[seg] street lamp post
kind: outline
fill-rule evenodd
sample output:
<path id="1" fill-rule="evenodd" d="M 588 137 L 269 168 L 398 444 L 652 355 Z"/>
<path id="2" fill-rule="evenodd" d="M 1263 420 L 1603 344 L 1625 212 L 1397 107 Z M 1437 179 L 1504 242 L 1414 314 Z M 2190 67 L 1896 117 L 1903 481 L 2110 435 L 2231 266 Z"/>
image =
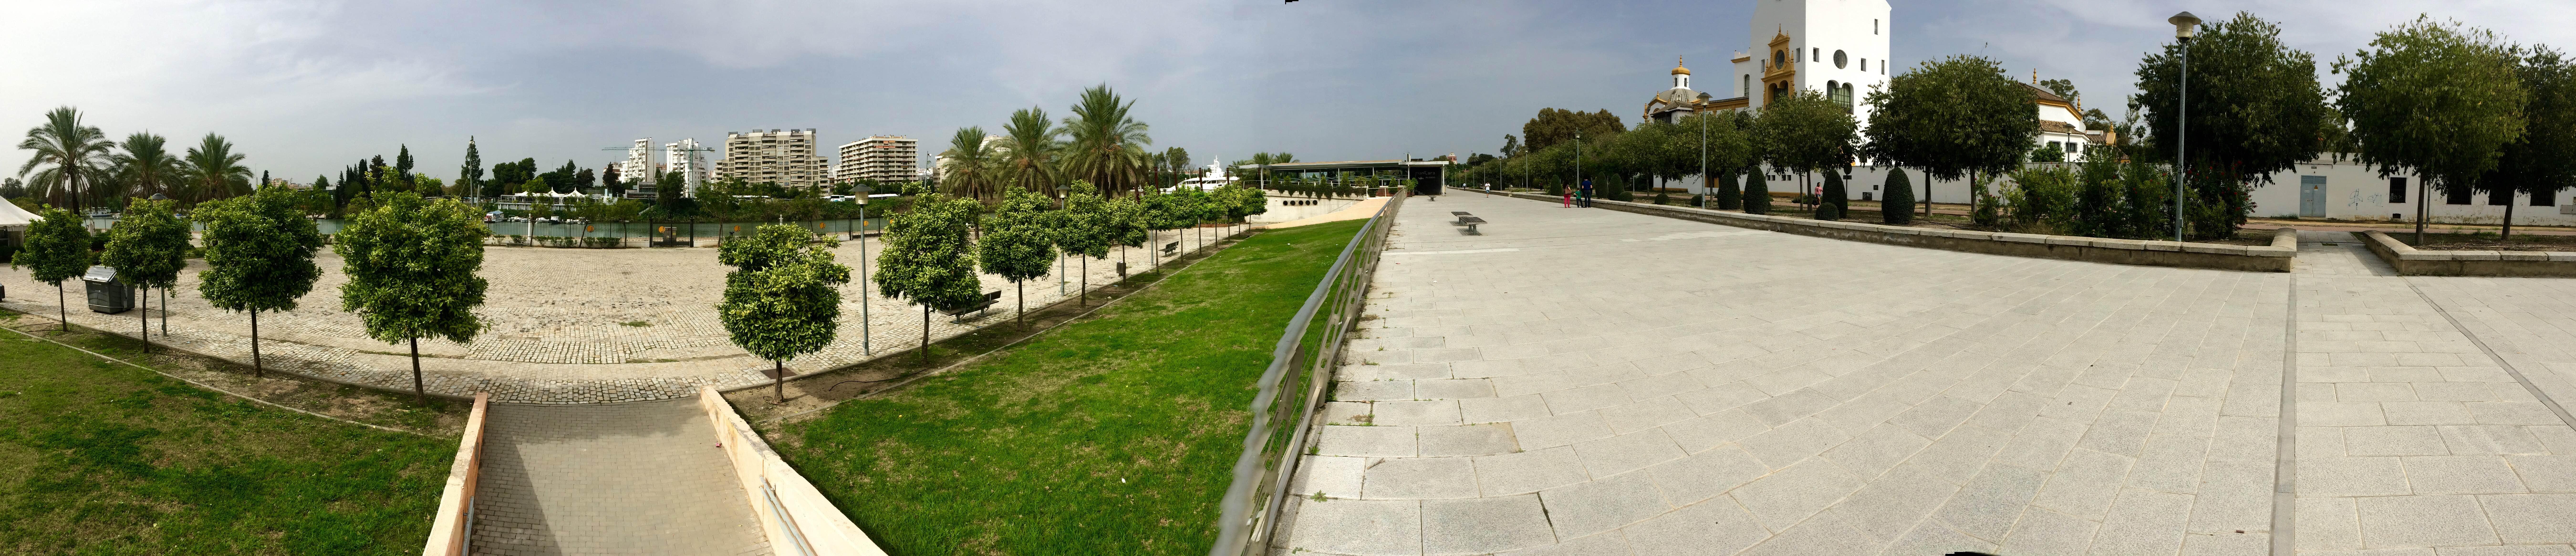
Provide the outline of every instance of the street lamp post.
<path id="1" fill-rule="evenodd" d="M 1708 187 L 1710 179 L 1706 172 L 1707 154 L 1707 141 L 1706 118 L 1694 110 L 1693 116 L 1700 116 L 1694 119 L 1700 120 L 1700 143 L 1701 151 L 1699 176 L 1702 180 L 1702 193 L 1700 197 L 1700 208 L 1707 209 L 1707 200 L 1712 194 Z"/>
<path id="2" fill-rule="evenodd" d="M 2200 19 L 2186 11 L 2170 17 L 2167 21 L 2174 25 L 2178 44 L 2182 45 L 2180 61 L 2180 75 L 2177 88 L 2176 133 L 2176 169 L 2174 229 L 2175 242 L 2184 241 L 2184 200 L 2188 171 L 2188 164 L 2185 149 L 2187 142 L 2187 123 L 2188 43 L 2193 37 Z"/>
<path id="3" fill-rule="evenodd" d="M 1574 136 L 1577 158 L 1575 169 L 1575 191 L 1578 196 L 1585 196 L 1582 201 L 1588 203 L 1590 200 L 1586 192 L 1581 191 L 1581 187 L 1585 184 L 1581 174 L 1582 168 L 1581 143 L 1580 145 L 1581 137 L 1579 130 Z"/>
<path id="4" fill-rule="evenodd" d="M 863 355 L 872 355 L 872 336 L 870 332 L 869 305 L 867 298 L 869 283 L 867 275 L 867 249 L 864 233 L 864 227 L 867 219 L 866 212 L 866 205 L 873 188 L 867 185 L 855 185 L 859 207 L 859 223 L 852 229 L 852 235 L 856 237 L 860 253 L 858 257 L 860 270 L 859 282 L 862 317 L 862 339 Z"/>

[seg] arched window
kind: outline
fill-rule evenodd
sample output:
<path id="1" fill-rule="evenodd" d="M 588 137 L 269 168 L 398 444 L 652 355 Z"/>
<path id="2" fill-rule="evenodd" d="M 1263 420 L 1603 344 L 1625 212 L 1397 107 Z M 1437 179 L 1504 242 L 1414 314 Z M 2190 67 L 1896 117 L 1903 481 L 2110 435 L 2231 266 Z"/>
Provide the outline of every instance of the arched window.
<path id="1" fill-rule="evenodd" d="M 1781 50 L 1775 50 L 1774 60 L 1771 69 L 1776 71 L 1786 66 L 1786 60 L 1785 51 Z"/>
<path id="2" fill-rule="evenodd" d="M 1750 82 L 1750 74 L 1746 74 L 1742 76 L 1742 86 L 1739 90 L 1740 95 L 1748 97 L 1751 97 Z"/>

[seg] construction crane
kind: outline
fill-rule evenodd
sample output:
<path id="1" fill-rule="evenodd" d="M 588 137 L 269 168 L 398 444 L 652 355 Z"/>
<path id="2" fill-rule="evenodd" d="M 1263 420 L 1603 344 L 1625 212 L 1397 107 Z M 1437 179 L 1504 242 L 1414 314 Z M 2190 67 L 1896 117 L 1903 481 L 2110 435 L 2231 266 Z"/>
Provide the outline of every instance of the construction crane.
<path id="1" fill-rule="evenodd" d="M 682 148 L 676 149 L 665 146 L 652 146 L 648 137 L 644 146 L 615 147 L 603 148 L 604 151 L 625 151 L 631 154 L 638 150 L 649 151 L 659 151 L 665 153 L 664 160 L 668 158 L 668 153 L 672 151 L 693 152 L 717 152 L 718 149 L 704 147 Z M 658 188 L 659 172 L 653 172 L 634 180 L 642 183 L 653 184 Z M 683 196 L 695 197 L 694 191 L 683 190 Z"/>

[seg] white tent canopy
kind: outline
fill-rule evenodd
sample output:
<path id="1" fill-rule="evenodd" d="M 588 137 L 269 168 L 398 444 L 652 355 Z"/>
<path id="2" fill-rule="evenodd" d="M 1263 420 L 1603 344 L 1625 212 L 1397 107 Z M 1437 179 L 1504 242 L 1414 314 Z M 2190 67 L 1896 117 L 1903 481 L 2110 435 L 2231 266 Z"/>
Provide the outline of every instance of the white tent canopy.
<path id="1" fill-rule="evenodd" d="M 40 217 L 4 200 L 0 200 L 0 229 L 15 230 L 22 230 Z"/>

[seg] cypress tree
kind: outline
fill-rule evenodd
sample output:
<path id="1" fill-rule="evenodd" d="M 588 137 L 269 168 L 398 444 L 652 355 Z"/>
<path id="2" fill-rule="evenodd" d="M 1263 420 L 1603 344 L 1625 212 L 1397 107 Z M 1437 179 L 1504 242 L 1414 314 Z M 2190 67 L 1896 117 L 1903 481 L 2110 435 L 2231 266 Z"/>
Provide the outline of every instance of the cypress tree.
<path id="1" fill-rule="evenodd" d="M 1747 178 L 1742 196 L 1743 212 L 1750 214 L 1768 214 L 1772 201 L 1767 189 L 1767 176 L 1762 179 Z"/>
<path id="2" fill-rule="evenodd" d="M 1909 179 L 1901 168 L 1892 168 L 1885 184 L 1882 188 L 1884 195 L 1882 206 L 1883 223 L 1891 225 L 1909 225 L 1913 217 L 1915 199 Z"/>
<path id="3" fill-rule="evenodd" d="M 1824 172 L 1824 182 L 1820 192 L 1823 198 L 1819 201 L 1819 205 L 1826 204 L 1834 205 L 1837 210 L 1837 214 L 1847 213 L 1849 209 L 1849 197 L 1839 171 L 1828 167 Z"/>
<path id="4" fill-rule="evenodd" d="M 1717 176 L 1717 189 L 1716 194 L 1717 208 L 1721 210 L 1737 210 L 1743 207 L 1743 199 L 1738 180 L 1739 172 L 1720 172 Z"/>

